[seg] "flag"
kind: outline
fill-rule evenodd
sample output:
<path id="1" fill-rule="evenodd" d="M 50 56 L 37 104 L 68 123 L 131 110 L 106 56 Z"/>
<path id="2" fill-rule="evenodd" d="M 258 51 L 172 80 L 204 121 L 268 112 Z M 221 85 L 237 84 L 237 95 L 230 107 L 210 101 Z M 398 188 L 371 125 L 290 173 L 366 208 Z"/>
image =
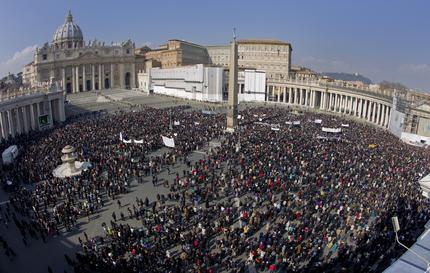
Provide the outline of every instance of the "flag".
<path id="1" fill-rule="evenodd" d="M 120 131 L 119 138 L 121 142 L 123 139 L 122 131 L 121 133 Z"/>
<path id="2" fill-rule="evenodd" d="M 162 139 L 165 146 L 173 148 L 175 147 L 174 139 L 173 138 L 169 138 L 164 136 L 162 136 Z"/>

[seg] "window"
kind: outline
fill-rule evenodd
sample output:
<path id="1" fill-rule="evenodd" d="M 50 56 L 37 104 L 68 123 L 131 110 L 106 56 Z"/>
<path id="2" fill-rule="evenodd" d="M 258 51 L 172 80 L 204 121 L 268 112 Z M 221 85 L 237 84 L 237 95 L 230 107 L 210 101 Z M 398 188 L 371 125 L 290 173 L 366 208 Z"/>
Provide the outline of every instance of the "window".
<path id="1" fill-rule="evenodd" d="M 47 60 L 47 54 L 43 54 L 42 56 L 42 60 Z"/>
<path id="2" fill-rule="evenodd" d="M 126 54 L 130 54 L 130 49 L 127 49 L 126 52 Z"/>

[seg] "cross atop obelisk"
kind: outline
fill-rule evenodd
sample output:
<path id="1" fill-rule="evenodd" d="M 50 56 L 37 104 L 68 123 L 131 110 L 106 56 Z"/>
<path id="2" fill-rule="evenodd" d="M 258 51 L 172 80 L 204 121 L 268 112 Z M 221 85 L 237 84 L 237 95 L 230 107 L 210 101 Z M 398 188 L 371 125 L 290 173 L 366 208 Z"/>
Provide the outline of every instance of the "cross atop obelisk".
<path id="1" fill-rule="evenodd" d="M 229 76 L 228 98 L 227 121 L 227 131 L 233 132 L 237 126 L 238 104 L 238 48 L 236 40 L 236 30 L 237 29 L 233 28 L 233 40 L 231 43 L 230 55 Z"/>

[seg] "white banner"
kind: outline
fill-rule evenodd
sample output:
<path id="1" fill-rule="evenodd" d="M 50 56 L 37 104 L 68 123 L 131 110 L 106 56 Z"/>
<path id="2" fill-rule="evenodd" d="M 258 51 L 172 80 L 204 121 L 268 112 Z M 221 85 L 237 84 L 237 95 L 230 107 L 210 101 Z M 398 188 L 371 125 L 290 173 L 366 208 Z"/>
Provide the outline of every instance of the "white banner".
<path id="1" fill-rule="evenodd" d="M 197 122 L 194 122 L 195 125 L 199 125 L 201 123 Z"/>
<path id="2" fill-rule="evenodd" d="M 322 122 L 322 120 L 320 119 L 315 119 L 314 123 L 319 124 L 323 123 Z"/>
<path id="3" fill-rule="evenodd" d="M 180 121 L 174 121 L 174 125 L 176 126 L 180 125 Z"/>
<path id="4" fill-rule="evenodd" d="M 123 143 L 130 144 L 128 143 L 132 143 L 132 140 L 127 140 L 123 139 Z"/>
<path id="5" fill-rule="evenodd" d="M 292 125 L 292 122 L 288 121 L 286 121 L 285 124 L 290 125 Z"/>
<path id="6" fill-rule="evenodd" d="M 348 128 L 349 126 L 349 124 L 341 124 L 341 127 L 345 127 Z"/>
<path id="7" fill-rule="evenodd" d="M 278 127 L 271 127 L 271 130 L 275 131 L 279 131 L 281 129 Z"/>
<path id="8" fill-rule="evenodd" d="M 123 136 L 121 131 L 119 137 L 120 141 L 124 140 L 123 139 Z"/>
<path id="9" fill-rule="evenodd" d="M 295 121 L 294 120 L 293 125 L 300 125 L 300 121 Z"/>
<path id="10" fill-rule="evenodd" d="M 165 146 L 173 148 L 175 147 L 174 139 L 173 138 L 169 138 L 164 136 L 162 136 L 162 139 Z"/>
<path id="11" fill-rule="evenodd" d="M 139 140 L 133 140 L 134 143 L 139 144 L 143 144 L 143 139 Z"/>
<path id="12" fill-rule="evenodd" d="M 340 128 L 334 128 L 322 127 L 322 131 L 324 132 L 335 133 L 340 133 L 342 129 Z"/>

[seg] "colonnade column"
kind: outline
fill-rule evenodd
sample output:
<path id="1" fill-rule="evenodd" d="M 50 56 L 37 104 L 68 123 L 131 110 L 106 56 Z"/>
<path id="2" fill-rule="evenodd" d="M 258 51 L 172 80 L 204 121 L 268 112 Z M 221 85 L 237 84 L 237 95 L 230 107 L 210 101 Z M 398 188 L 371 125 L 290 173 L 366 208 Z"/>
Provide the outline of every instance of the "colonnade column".
<path id="1" fill-rule="evenodd" d="M 25 106 L 21 108 L 22 110 L 23 119 L 24 127 L 24 132 L 27 133 L 29 132 L 28 115 L 27 117 L 27 106 Z"/>
<path id="2" fill-rule="evenodd" d="M 12 110 L 7 110 L 7 112 L 9 128 L 10 135 L 13 137 L 15 136 L 15 129 L 16 129 L 13 123 L 12 116 Z"/>
<path id="3" fill-rule="evenodd" d="M 305 106 L 308 106 L 308 102 L 309 90 L 307 89 L 305 89 Z M 310 107 L 310 104 L 309 105 Z"/>
<path id="4" fill-rule="evenodd" d="M 34 108 L 34 104 L 30 104 L 30 122 L 32 130 L 36 130 L 37 129 L 35 119 Z"/>
<path id="5" fill-rule="evenodd" d="M 387 110 L 386 108 L 386 112 L 385 116 L 386 114 L 385 122 L 384 126 L 387 127 L 389 126 L 390 114 L 390 107 L 388 106 L 386 106 Z"/>
<path id="6" fill-rule="evenodd" d="M 9 134 L 8 130 L 7 125 L 6 113 L 5 112 L 1 112 L 0 114 L 1 130 L 2 136 L 4 139 L 8 139 L 9 138 Z"/>
<path id="7" fill-rule="evenodd" d="M 286 91 L 287 87 L 283 87 L 283 103 L 286 103 Z"/>
<path id="8" fill-rule="evenodd" d="M 360 119 L 361 118 L 362 106 L 362 99 L 360 98 L 358 98 L 358 104 L 357 115 Z"/>
<path id="9" fill-rule="evenodd" d="M 364 100 L 363 116 L 363 118 L 368 120 L 368 114 L 367 116 L 368 112 L 368 100 Z"/>
<path id="10" fill-rule="evenodd" d="M 281 88 L 282 87 L 278 86 L 275 88 L 278 89 L 278 102 L 281 102 Z M 130 88 L 132 88 L 131 85 Z"/>
<path id="11" fill-rule="evenodd" d="M 309 91 L 310 93 L 310 107 L 313 108 L 314 108 L 315 94 L 315 90 L 310 89 Z"/>
<path id="12" fill-rule="evenodd" d="M 320 105 L 320 109 L 325 109 L 325 96 L 326 92 L 324 91 L 325 92 L 321 92 L 321 96 L 320 98 L 321 102 Z"/>

